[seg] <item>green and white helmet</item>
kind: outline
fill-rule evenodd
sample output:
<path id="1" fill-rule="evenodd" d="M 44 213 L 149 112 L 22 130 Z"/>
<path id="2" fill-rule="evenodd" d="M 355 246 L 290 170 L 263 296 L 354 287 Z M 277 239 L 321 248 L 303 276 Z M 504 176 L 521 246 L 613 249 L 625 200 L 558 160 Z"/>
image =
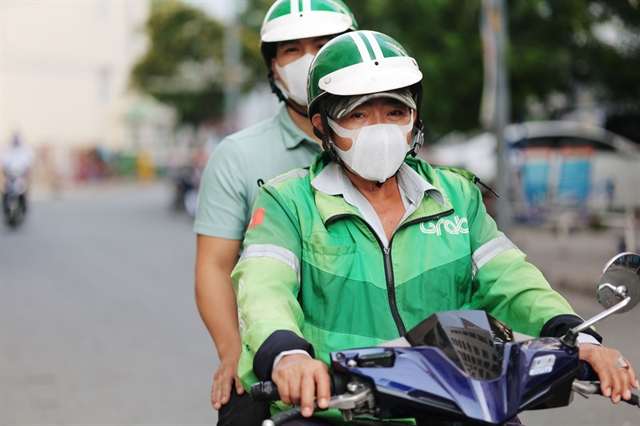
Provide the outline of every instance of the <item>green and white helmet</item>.
<path id="1" fill-rule="evenodd" d="M 340 0 L 277 0 L 271 7 L 265 17 L 261 30 L 261 43 L 268 43 L 337 34 L 350 30 L 357 30 L 358 26 L 353 15 L 348 7 Z"/>
<path id="2" fill-rule="evenodd" d="M 342 0 L 276 0 L 267 13 L 261 28 L 261 43 L 260 48 L 269 73 L 269 80 L 273 90 L 280 99 L 284 99 L 273 83 L 273 73 L 271 69 L 271 63 L 276 53 L 276 43 L 283 41 L 325 36 L 343 33 L 347 31 L 354 31 L 358 29 L 356 21 L 350 10 Z"/>
<path id="3" fill-rule="evenodd" d="M 323 123 L 327 122 L 322 100 L 330 96 L 350 96 L 363 95 L 406 88 L 410 88 L 412 95 L 417 98 L 417 119 L 413 126 L 417 129 L 412 152 L 414 156 L 422 143 L 422 122 L 420 118 L 420 110 L 422 98 L 422 74 L 415 59 L 411 57 L 400 43 L 385 34 L 372 31 L 357 31 L 344 34 L 331 40 L 320 50 L 311 63 L 307 87 L 309 105 L 308 112 L 309 119 L 319 112 L 323 118 Z M 328 127 L 323 124 L 324 129 L 320 135 L 325 142 Z M 325 150 L 330 150 L 328 139 L 325 144 Z"/>

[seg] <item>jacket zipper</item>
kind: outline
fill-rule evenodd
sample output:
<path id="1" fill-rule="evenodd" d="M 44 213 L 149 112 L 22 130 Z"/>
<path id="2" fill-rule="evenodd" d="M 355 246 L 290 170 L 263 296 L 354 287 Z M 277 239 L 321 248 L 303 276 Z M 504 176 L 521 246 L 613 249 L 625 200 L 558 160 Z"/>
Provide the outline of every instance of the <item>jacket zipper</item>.
<path id="1" fill-rule="evenodd" d="M 386 284 L 391 313 L 400 336 L 406 335 L 406 328 L 398 311 L 395 290 L 395 283 L 393 271 L 391 252 L 392 243 L 395 231 L 390 240 L 388 247 L 385 247 L 375 231 L 365 220 L 354 214 L 342 214 L 331 217 L 326 221 L 325 226 L 339 219 L 350 217 L 354 217 L 358 219 L 371 231 L 379 245 L 383 253 Z M 397 231 L 411 225 L 441 218 L 454 213 L 453 209 L 430 216 L 413 220 L 404 224 L 397 228 Z"/>
<path id="2" fill-rule="evenodd" d="M 406 333 L 406 328 L 398 311 L 395 290 L 395 279 L 394 281 L 391 253 L 391 240 L 389 246 L 383 248 L 385 273 L 386 275 L 386 284 L 390 308 L 392 315 L 400 336 L 404 336 Z"/>

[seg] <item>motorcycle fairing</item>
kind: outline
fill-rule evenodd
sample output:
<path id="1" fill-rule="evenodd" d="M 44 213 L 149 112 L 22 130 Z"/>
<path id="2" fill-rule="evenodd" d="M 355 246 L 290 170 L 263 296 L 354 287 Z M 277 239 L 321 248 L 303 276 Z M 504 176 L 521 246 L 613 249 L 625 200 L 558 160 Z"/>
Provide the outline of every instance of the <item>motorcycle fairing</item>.
<path id="1" fill-rule="evenodd" d="M 509 327 L 482 311 L 451 311 L 433 315 L 408 332 L 405 337 L 414 346 L 410 348 L 369 348 L 332 352 L 331 357 L 333 370 L 357 375 L 374 384 L 380 418 L 401 418 L 418 411 L 432 420 L 445 419 L 484 424 L 501 424 L 512 418 L 524 409 L 547 408 L 567 405 L 570 401 L 570 386 L 578 366 L 578 353 L 576 348 L 568 348 L 554 338 L 543 338 L 515 343 Z"/>

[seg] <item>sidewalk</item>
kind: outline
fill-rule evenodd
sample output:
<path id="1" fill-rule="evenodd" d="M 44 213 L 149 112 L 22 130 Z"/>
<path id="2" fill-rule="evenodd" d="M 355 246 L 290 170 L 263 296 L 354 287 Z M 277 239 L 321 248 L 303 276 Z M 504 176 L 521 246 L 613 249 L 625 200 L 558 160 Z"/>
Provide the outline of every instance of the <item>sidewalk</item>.
<path id="1" fill-rule="evenodd" d="M 541 270 L 554 289 L 561 291 L 574 291 L 594 295 L 596 291 L 596 285 L 602 271 L 609 260 L 618 253 L 619 241 L 623 231 L 619 229 L 608 229 L 598 230 L 580 229 L 571 233 L 564 249 L 558 237 L 549 228 L 517 226 L 512 229 L 509 237 L 527 256 L 527 260 Z"/>

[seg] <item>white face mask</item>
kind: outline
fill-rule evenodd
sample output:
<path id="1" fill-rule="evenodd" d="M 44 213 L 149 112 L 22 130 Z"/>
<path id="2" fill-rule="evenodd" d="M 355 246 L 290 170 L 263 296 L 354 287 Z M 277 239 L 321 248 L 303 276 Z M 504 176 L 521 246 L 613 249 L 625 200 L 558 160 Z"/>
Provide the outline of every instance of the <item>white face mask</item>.
<path id="1" fill-rule="evenodd" d="M 343 151 L 335 147 L 339 157 L 354 172 L 366 180 L 384 182 L 398 171 L 406 156 L 409 148 L 406 137 L 413 127 L 411 122 L 405 125 L 389 124 L 378 124 L 366 126 L 353 130 L 343 128 L 334 121 L 328 117 L 328 124 L 339 137 L 352 139 L 353 143 L 349 150 Z"/>
<path id="2" fill-rule="evenodd" d="M 308 53 L 281 68 L 275 60 L 275 68 L 279 76 L 279 79 L 286 84 L 288 90 L 281 85 L 282 90 L 286 93 L 289 98 L 301 106 L 308 106 L 307 95 L 307 78 L 311 62 L 315 56 Z"/>

